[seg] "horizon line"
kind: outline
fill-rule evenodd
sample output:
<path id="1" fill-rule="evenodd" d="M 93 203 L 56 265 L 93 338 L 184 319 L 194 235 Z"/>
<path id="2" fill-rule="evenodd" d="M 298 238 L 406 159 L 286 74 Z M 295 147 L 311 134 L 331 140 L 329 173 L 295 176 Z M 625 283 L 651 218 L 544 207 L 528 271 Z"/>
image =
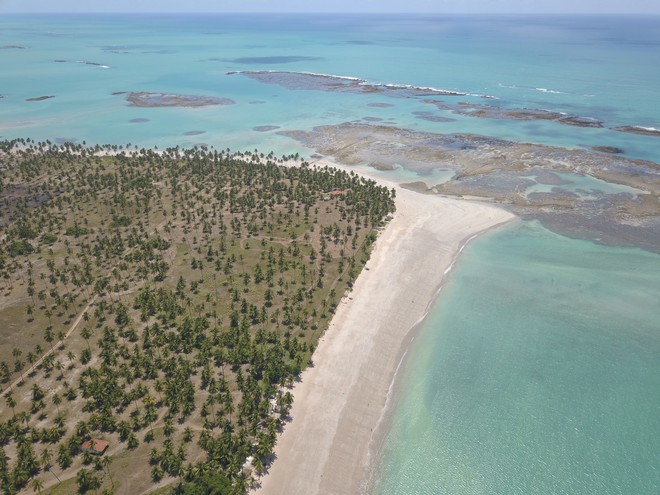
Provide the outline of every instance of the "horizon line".
<path id="1" fill-rule="evenodd" d="M 585 15 L 596 16 L 625 15 L 632 16 L 641 15 L 660 16 L 660 12 L 647 12 L 643 11 L 633 12 L 614 11 L 602 12 L 558 12 L 554 11 L 540 12 L 522 12 L 518 11 L 504 12 L 446 12 L 424 11 L 354 11 L 350 12 L 342 11 L 284 11 L 274 12 L 262 11 L 258 12 L 252 11 L 219 11 L 215 10 L 209 11 L 158 11 L 154 10 L 136 11 L 96 11 L 92 10 L 76 11 L 46 11 L 18 11 L 0 12 L 0 14 L 234 14 L 257 15 L 305 15 L 309 14 L 364 15 L 560 15 L 564 16 Z"/>

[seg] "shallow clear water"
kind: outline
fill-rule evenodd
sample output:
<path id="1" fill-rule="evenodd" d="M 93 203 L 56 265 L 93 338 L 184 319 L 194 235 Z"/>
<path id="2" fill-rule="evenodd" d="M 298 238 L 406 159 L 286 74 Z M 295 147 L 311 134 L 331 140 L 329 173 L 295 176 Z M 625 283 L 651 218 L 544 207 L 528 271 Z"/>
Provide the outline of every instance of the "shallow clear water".
<path id="1" fill-rule="evenodd" d="M 522 223 L 476 240 L 465 250 L 409 354 L 397 387 L 397 406 L 381 453 L 375 495 L 405 494 L 655 494 L 660 486 L 660 473 L 657 462 L 660 445 L 660 331 L 660 256 L 635 249 L 605 247 L 552 234 L 536 223 Z"/>
<path id="2" fill-rule="evenodd" d="M 0 18 L 0 47 L 20 45 L 25 49 L 0 49 L 0 63 L 3 69 L 0 92 L 0 136 L 73 139 L 86 142 L 167 146 L 205 144 L 236 149 L 264 148 L 285 152 L 301 148 L 296 142 L 273 133 L 254 132 L 254 126 L 275 125 L 290 130 L 376 117 L 386 124 L 437 132 L 467 132 L 568 147 L 586 147 L 605 144 L 622 148 L 631 156 L 660 161 L 658 138 L 615 132 L 607 128 L 626 124 L 660 128 L 660 99 L 656 90 L 660 84 L 660 17 L 611 17 L 343 16 L 245 16 L 235 15 L 31 16 L 7 15 Z M 275 70 L 302 71 L 358 77 L 373 82 L 406 84 L 494 96 L 497 100 L 466 96 L 445 98 L 447 103 L 469 102 L 520 108 L 541 108 L 604 120 L 605 129 L 588 129 L 552 123 L 490 120 L 439 112 L 422 97 L 405 99 L 288 89 L 225 73 L 238 70 Z M 219 96 L 235 99 L 236 105 L 205 108 L 138 108 L 127 106 L 121 91 L 146 91 Z M 414 113 L 432 111 L 455 122 L 428 122 Z M 25 99 L 49 95 L 56 97 L 35 103 Z M 384 100 L 394 106 L 386 108 L 369 107 Z M 185 133 L 197 130 L 206 132 L 192 137 Z M 138 124 L 132 119 L 149 119 Z"/>
<path id="3" fill-rule="evenodd" d="M 626 185 L 611 183 L 589 176 L 571 173 L 561 172 L 553 172 L 560 180 L 561 184 L 557 185 L 549 184 L 538 182 L 528 187 L 525 191 L 525 196 L 534 193 L 550 193 L 554 191 L 567 192 L 576 194 L 582 199 L 592 199 L 599 194 L 619 194 L 624 193 L 636 197 L 640 194 L 644 194 L 644 191 Z M 529 176 L 530 179 L 537 180 L 537 176 Z"/>
<path id="4" fill-rule="evenodd" d="M 609 128 L 626 125 L 660 128 L 660 17 L 364 16 L 4 16 L 0 17 L 0 137 L 164 147 L 203 144 L 224 148 L 310 154 L 299 143 L 276 133 L 353 120 L 441 133 L 465 132 L 521 141 L 576 148 L 607 145 L 624 149 L 626 156 L 660 161 L 660 138 L 615 132 Z M 657 456 L 660 451 L 660 330 L 659 256 L 643 252 L 596 245 L 551 234 L 535 224 L 522 224 L 477 240 L 462 257 L 408 356 L 392 415 L 392 429 L 374 465 L 378 494 L 654 494 L 659 492 Z M 603 129 L 583 128 L 542 121 L 495 120 L 458 115 L 425 102 L 426 97 L 390 98 L 381 95 L 292 90 L 225 73 L 243 70 L 287 70 L 357 77 L 373 82 L 441 88 L 480 96 L 441 97 L 452 106 L 461 101 L 513 108 L 545 109 L 603 120 Z M 201 108 L 138 108 L 127 105 L 123 91 L 147 91 L 231 98 L 235 105 Z M 616 188 L 585 177 L 572 176 L 568 191 Z M 411 182 L 419 177 L 404 165 L 383 175 Z M 449 179 L 451 173 L 437 169 L 424 178 L 435 183 Z M 434 123 L 420 118 L 421 111 L 454 120 Z M 263 133 L 254 128 L 269 125 L 280 127 Z M 41 101 L 25 101 L 42 96 L 55 96 Z"/>

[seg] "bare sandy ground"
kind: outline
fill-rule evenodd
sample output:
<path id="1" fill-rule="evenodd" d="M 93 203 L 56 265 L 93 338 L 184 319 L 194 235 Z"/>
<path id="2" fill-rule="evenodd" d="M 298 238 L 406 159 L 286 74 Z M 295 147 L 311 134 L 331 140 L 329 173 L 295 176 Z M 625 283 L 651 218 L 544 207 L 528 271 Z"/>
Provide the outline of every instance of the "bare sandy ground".
<path id="1" fill-rule="evenodd" d="M 276 459 L 254 493 L 265 495 L 359 494 L 364 488 L 370 443 L 385 407 L 389 390 L 409 339 L 408 333 L 426 314 L 444 278 L 464 244 L 478 234 L 515 218 L 512 214 L 490 205 L 422 194 L 396 187 L 398 212 L 378 239 L 370 260 L 354 285 L 354 289 L 341 303 L 313 357 L 314 367 L 307 369 L 293 391 L 295 401 L 291 411 L 292 419 L 279 439 L 275 451 Z"/>

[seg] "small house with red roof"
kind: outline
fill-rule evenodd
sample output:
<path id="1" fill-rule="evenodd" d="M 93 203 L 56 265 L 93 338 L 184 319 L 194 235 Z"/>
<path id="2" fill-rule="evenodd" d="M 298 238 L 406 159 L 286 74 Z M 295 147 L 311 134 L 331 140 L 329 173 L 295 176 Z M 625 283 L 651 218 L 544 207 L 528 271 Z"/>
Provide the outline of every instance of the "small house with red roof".
<path id="1" fill-rule="evenodd" d="M 109 446 L 109 442 L 105 440 L 93 438 L 85 441 L 81 446 L 81 451 L 87 451 L 93 454 L 98 455 L 103 455 Z"/>

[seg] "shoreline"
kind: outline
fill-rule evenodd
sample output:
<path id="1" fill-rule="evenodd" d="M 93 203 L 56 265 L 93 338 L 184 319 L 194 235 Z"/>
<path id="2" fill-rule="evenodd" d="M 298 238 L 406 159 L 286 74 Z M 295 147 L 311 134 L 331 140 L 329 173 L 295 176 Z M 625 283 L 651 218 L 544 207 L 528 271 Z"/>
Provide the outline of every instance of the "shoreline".
<path id="1" fill-rule="evenodd" d="M 442 279 L 432 299 L 428 304 L 426 312 L 407 333 L 401 344 L 400 360 L 394 372 L 382 412 L 378 422 L 374 428 L 370 440 L 359 490 L 359 495 L 372 495 L 376 485 L 378 462 L 388 433 L 391 426 L 395 406 L 402 392 L 402 387 L 400 371 L 405 367 L 409 357 L 408 352 L 423 328 L 424 324 L 433 308 L 436 304 L 463 250 L 474 240 L 494 230 L 499 229 L 520 219 L 514 216 L 513 218 L 476 233 L 463 241 L 454 255 L 450 265 L 444 270 Z"/>
<path id="2" fill-rule="evenodd" d="M 477 236 L 516 219 L 512 213 L 488 204 L 421 194 L 403 188 L 398 184 L 359 171 L 364 175 L 396 190 L 397 212 L 378 238 L 371 256 L 351 291 L 343 297 L 313 356 L 314 365 L 306 369 L 292 391 L 295 398 L 291 413 L 292 421 L 286 425 L 275 446 L 275 459 L 251 494 L 362 494 L 369 483 L 373 447 L 383 441 L 382 425 L 386 419 L 397 372 L 404 360 L 412 336 L 420 328 L 462 249 Z M 324 160 L 311 165 L 336 167 L 356 171 L 349 167 Z"/>

